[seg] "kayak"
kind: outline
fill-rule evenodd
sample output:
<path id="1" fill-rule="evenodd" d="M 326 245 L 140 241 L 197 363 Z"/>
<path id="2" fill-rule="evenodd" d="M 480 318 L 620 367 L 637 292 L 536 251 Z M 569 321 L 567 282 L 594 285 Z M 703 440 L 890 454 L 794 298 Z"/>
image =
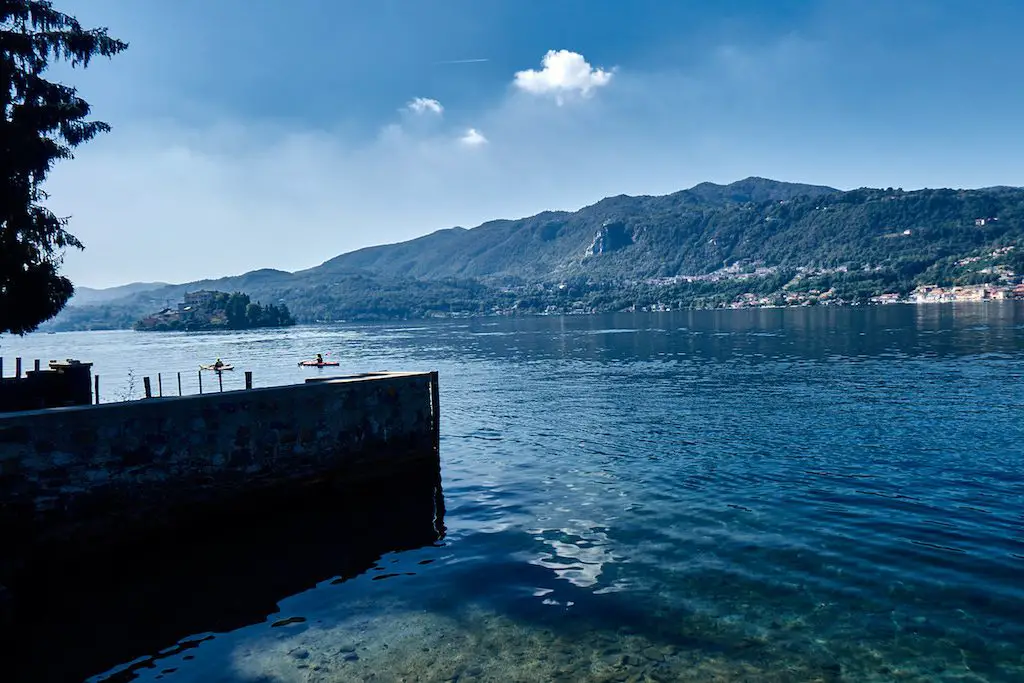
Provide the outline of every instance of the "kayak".
<path id="1" fill-rule="evenodd" d="M 200 366 L 200 370 L 215 371 L 231 371 L 234 369 L 232 365 L 226 364 L 217 369 L 213 364 L 209 365 Z"/>
<path id="2" fill-rule="evenodd" d="M 319 362 L 312 360 L 305 360 L 298 363 L 299 367 L 335 367 L 340 365 L 340 362 L 328 361 Z"/>

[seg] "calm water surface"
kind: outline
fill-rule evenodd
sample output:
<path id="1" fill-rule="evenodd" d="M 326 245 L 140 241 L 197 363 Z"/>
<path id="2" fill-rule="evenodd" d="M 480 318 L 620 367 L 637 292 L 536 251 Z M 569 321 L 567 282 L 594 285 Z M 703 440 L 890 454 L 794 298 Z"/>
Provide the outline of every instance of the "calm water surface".
<path id="1" fill-rule="evenodd" d="M 341 362 L 340 371 L 439 369 L 442 382 L 442 475 L 447 535 L 435 544 L 380 556 L 369 569 L 342 582 L 323 581 L 285 599 L 247 626 L 190 639 L 188 648 L 131 652 L 122 666 L 92 678 L 181 681 L 536 680 L 1023 681 L 1024 662 L 1024 306 L 991 304 L 717 312 L 312 327 L 233 334 L 70 333 L 1 340 L 9 374 L 13 356 L 93 360 L 104 400 L 141 394 L 141 376 L 161 374 L 165 393 L 177 393 L 176 372 L 183 371 L 183 391 L 196 392 L 196 367 L 219 356 L 239 369 L 225 375 L 225 390 L 241 388 L 241 370 L 252 369 L 257 386 L 299 381 L 318 372 L 297 369 L 295 362 L 319 351 Z M 274 550 L 274 561 L 301 564 L 305 557 Z M 323 544 L 343 544 L 346 539 L 324 534 Z"/>

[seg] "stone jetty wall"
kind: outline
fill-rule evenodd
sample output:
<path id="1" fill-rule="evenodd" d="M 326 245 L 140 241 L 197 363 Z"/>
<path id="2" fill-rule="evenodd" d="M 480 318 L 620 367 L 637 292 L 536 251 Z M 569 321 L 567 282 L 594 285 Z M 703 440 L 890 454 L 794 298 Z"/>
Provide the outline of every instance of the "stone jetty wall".
<path id="1" fill-rule="evenodd" d="M 302 384 L 213 394 L 0 414 L 0 541 L 4 546 L 7 567 L 0 566 L 0 583 L 16 568 L 11 565 L 41 549 L 87 544 L 167 525 L 217 506 L 226 509 L 267 492 L 296 492 L 306 485 L 334 478 L 345 483 L 400 474 L 403 468 L 437 461 L 438 400 L 436 373 L 383 373 Z"/>

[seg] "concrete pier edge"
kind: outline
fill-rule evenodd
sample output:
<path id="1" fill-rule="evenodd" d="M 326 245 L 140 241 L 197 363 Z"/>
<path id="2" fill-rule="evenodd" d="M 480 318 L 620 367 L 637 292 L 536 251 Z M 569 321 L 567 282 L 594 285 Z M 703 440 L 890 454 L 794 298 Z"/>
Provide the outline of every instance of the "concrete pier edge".
<path id="1" fill-rule="evenodd" d="M 220 516 L 302 491 L 306 486 L 335 482 L 350 485 L 364 479 L 385 478 L 425 465 L 439 468 L 439 397 L 437 372 L 393 372 L 323 378 L 302 384 L 193 396 L 157 398 L 121 403 L 0 414 L 0 534 L 6 546 L 0 572 L 0 613 L 6 590 L 17 591 L 18 575 L 49 556 L 73 554 L 75 548 L 129 539 L 206 514 Z"/>

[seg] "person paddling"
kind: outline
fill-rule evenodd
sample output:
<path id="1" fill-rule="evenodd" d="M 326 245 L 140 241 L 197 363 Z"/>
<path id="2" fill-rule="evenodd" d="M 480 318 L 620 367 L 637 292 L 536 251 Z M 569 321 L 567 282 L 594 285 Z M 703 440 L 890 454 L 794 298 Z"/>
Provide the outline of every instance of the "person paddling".
<path id="1" fill-rule="evenodd" d="M 319 354 L 316 354 L 316 363 L 321 366 L 324 362 L 323 357 L 321 353 L 317 353 Z"/>
<path id="2" fill-rule="evenodd" d="M 216 370 L 220 370 L 224 365 L 224 364 L 220 358 L 218 357 L 212 367 Z"/>

